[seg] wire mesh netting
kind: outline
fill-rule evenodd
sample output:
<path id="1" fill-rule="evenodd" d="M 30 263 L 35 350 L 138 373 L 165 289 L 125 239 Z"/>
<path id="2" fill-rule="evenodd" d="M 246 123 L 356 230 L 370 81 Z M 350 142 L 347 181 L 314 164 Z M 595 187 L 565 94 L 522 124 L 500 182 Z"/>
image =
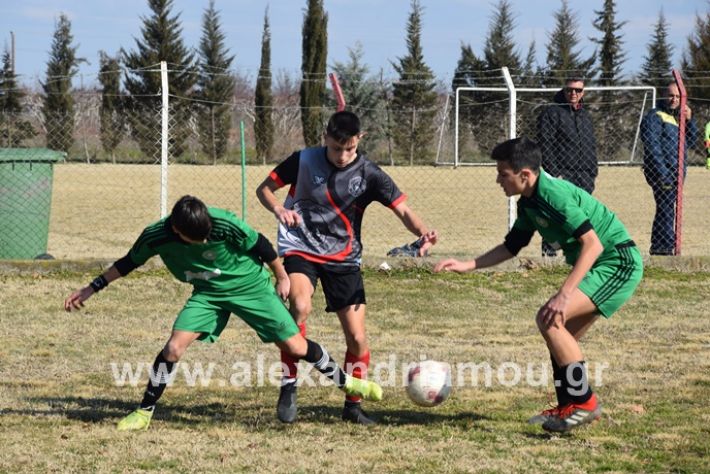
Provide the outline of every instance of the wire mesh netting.
<path id="1" fill-rule="evenodd" d="M 662 110 L 661 97 L 655 110 L 649 90 L 600 91 L 588 88 L 580 111 L 554 101 L 559 89 L 518 91 L 513 121 L 509 92 L 461 93 L 458 115 L 450 97 L 442 92 L 432 110 L 407 110 L 406 114 L 433 120 L 428 144 L 410 152 L 394 141 L 388 131 L 389 109 L 370 109 L 349 104 L 363 119 L 366 136 L 359 147 L 391 176 L 408 197 L 409 205 L 442 236 L 434 252 L 439 255 L 473 255 L 500 242 L 509 225 L 509 202 L 495 182 L 495 169 L 488 155 L 493 146 L 511 136 L 511 124 L 515 124 L 515 136 L 527 135 L 539 141 L 545 152 L 544 168 L 589 190 L 620 217 L 642 250 L 664 251 L 675 244 L 666 237 L 675 217 L 678 161 L 672 138 L 677 113 Z M 255 132 L 256 108 L 249 94 L 236 95 L 231 102 L 216 104 L 179 96 L 169 96 L 167 141 L 163 142 L 163 105 L 157 96 L 144 103 L 128 103 L 118 109 L 105 111 L 99 91 L 76 92 L 73 113 L 47 116 L 37 95 L 29 94 L 21 111 L 0 112 L 1 146 L 39 155 L 48 147 L 63 153 L 66 161 L 51 163 L 51 199 L 41 207 L 50 208 L 46 251 L 57 258 L 117 258 L 124 254 L 145 225 L 160 218 L 165 195 L 168 209 L 181 194 L 196 194 L 209 204 L 231 209 L 272 240 L 276 233 L 276 219 L 259 204 L 254 191 L 275 165 L 303 145 L 296 83 L 278 93 L 270 107 L 275 139 L 269 154 L 257 154 Z M 710 255 L 710 244 L 704 237 L 708 197 L 704 152 L 694 130 L 709 114 L 703 103 L 692 102 L 694 113 L 688 127 L 683 194 L 683 255 Z M 375 205 L 368 210 L 363 226 L 364 255 L 384 258 L 388 250 L 414 239 L 387 207 Z M 542 255 L 539 238 L 521 253 L 522 257 Z M 24 195 L 1 182 L 3 199 Z M 322 107 L 323 125 L 334 109 L 334 104 Z M 162 146 L 167 150 L 167 168 L 161 168 Z M 30 240 L 31 231 L 13 239 Z M 10 220 L 3 219 L 3 228 L 8 229 Z M 240 125 L 244 126 L 244 141 L 240 135 Z"/>

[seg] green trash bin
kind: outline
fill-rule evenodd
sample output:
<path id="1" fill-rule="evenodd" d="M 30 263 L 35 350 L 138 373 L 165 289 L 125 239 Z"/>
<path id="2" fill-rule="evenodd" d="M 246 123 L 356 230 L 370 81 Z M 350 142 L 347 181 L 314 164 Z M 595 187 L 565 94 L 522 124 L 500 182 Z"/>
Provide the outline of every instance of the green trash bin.
<path id="1" fill-rule="evenodd" d="M 53 164 L 65 158 L 65 153 L 42 148 L 0 148 L 0 259 L 23 259 L 46 258 L 52 190 Z"/>

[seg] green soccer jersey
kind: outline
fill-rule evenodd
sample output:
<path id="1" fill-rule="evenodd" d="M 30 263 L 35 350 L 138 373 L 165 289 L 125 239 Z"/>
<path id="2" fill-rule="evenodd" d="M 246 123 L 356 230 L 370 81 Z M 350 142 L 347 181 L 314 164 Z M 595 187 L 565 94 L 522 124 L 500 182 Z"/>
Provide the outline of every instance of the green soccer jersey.
<path id="1" fill-rule="evenodd" d="M 565 180 L 556 178 L 541 170 L 534 194 L 530 198 L 522 196 L 518 201 L 517 208 L 518 217 L 513 226 L 518 230 L 531 235 L 537 230 L 545 241 L 549 242 L 553 247 L 562 249 L 568 263 L 574 265 L 582 247 L 577 238 L 591 228 L 595 231 L 604 248 L 601 258 L 608 252 L 612 252 L 615 245 L 627 242 L 631 239 L 625 227 L 613 212 L 584 190 Z"/>
<path id="2" fill-rule="evenodd" d="M 270 276 L 260 260 L 249 252 L 258 239 L 258 233 L 232 213 L 222 209 L 208 208 L 212 221 L 212 229 L 205 244 L 192 244 L 182 241 L 173 230 L 168 216 L 146 227 L 128 254 L 133 263 L 141 265 L 154 255 L 159 255 L 168 269 L 178 280 L 192 284 L 197 292 L 222 294 L 237 291 L 241 293 L 262 290 L 270 286 Z"/>

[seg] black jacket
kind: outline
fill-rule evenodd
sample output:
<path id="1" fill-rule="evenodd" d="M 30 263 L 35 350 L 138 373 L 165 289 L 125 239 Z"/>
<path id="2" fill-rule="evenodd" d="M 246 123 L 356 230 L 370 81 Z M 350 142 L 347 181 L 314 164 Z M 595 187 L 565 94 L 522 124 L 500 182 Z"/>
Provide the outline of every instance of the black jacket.
<path id="1" fill-rule="evenodd" d="M 544 169 L 553 176 L 561 176 L 591 192 L 594 186 L 594 180 L 598 173 L 598 167 L 596 155 L 596 141 L 591 116 L 583 106 L 575 110 L 566 100 L 563 90 L 559 90 L 553 99 L 555 103 L 545 107 L 538 117 L 537 123 L 538 141 L 542 150 L 542 164 Z"/>

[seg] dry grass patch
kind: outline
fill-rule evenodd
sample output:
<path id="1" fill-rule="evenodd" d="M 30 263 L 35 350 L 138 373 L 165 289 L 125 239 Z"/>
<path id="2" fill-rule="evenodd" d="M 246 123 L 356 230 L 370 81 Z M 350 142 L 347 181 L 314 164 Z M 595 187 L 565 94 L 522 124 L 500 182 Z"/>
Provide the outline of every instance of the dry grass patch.
<path id="1" fill-rule="evenodd" d="M 161 270 L 138 271 L 89 300 L 83 312 L 66 314 L 60 302 L 71 290 L 89 281 L 95 272 L 2 273 L 0 328 L 4 343 L 0 349 L 0 438 L 0 471 L 193 472 L 237 471 L 300 472 L 368 471 L 377 472 L 698 472 L 706 470 L 709 429 L 707 390 L 710 385 L 710 328 L 705 301 L 710 297 L 710 272 L 681 273 L 652 268 L 631 302 L 609 321 L 599 321 L 582 345 L 593 372 L 595 365 L 608 364 L 597 390 L 606 410 L 601 421 L 570 436 L 551 436 L 525 423 L 526 418 L 546 405 L 552 387 L 501 384 L 497 372 L 504 363 L 545 367 L 548 357 L 533 321 L 534 311 L 564 278 L 564 268 L 549 268 L 468 275 L 431 275 L 425 267 L 387 273 L 366 272 L 373 371 L 379 363 L 384 380 L 393 372 L 396 386 L 386 386 L 384 402 L 366 407 L 382 423 L 368 430 L 340 422 L 341 394 L 329 386 L 304 387 L 300 392 L 299 421 L 290 427 L 280 424 L 273 413 L 278 389 L 271 385 L 240 387 L 230 383 L 236 362 L 271 364 L 279 359 L 274 347 L 261 344 L 243 322 L 233 319 L 217 345 L 195 344 L 181 363 L 189 367 L 215 365 L 209 384 L 190 386 L 182 376 L 166 392 L 149 431 L 142 433 L 118 433 L 114 424 L 138 404 L 145 382 L 145 374 L 136 386 L 114 384 L 111 363 L 149 364 L 168 336 L 172 320 L 190 291 Z M 429 410 L 412 406 L 400 385 L 402 363 L 418 360 L 423 355 L 457 364 L 488 363 L 493 369 L 493 383 L 488 387 L 480 376 L 476 385 L 468 372 L 445 405 Z M 322 297 L 317 292 L 308 334 L 325 344 L 341 362 L 345 346 L 335 316 L 324 313 Z"/>

